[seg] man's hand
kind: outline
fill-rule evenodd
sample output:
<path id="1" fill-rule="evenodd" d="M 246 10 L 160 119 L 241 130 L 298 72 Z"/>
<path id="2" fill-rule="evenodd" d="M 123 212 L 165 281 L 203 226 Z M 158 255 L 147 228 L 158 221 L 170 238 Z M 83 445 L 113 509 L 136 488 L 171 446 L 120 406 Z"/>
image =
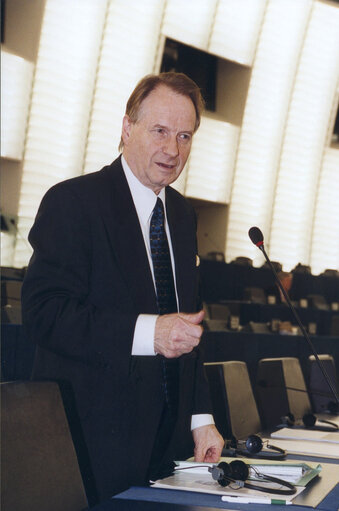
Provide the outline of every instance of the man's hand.
<path id="1" fill-rule="evenodd" d="M 196 462 L 218 462 L 221 455 L 222 450 L 224 446 L 224 440 L 214 425 L 207 425 L 196 428 L 192 431 L 194 443 L 195 443 L 194 454 Z"/>
<path id="2" fill-rule="evenodd" d="M 202 310 L 197 313 L 188 314 L 186 313 L 178 313 L 162 315 L 157 318 L 155 329 L 154 346 L 155 352 L 160 354 L 167 358 L 177 358 L 183 354 L 191 352 L 199 343 L 203 330 L 200 324 L 204 316 L 204 311 Z"/>

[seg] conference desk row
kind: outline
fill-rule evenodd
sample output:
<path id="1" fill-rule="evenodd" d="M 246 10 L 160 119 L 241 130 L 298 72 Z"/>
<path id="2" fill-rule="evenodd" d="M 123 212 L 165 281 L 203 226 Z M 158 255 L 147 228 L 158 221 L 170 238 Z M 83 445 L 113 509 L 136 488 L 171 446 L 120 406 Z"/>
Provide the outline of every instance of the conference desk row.
<path id="1" fill-rule="evenodd" d="M 217 362 L 235 360 L 246 361 L 252 385 L 254 386 L 258 361 L 263 358 L 284 357 L 295 357 L 299 359 L 305 376 L 307 372 L 308 357 L 312 354 L 306 341 L 302 336 L 275 334 L 260 334 L 240 332 L 211 332 L 205 331 L 202 338 L 201 345 L 204 352 L 204 361 L 209 362 Z M 8 381 L 29 379 L 33 365 L 35 346 L 27 340 L 22 325 L 5 324 L 1 325 L 1 381 Z M 329 354 L 333 356 L 337 368 L 339 368 L 339 336 L 310 336 L 318 354 Z"/>
<path id="2" fill-rule="evenodd" d="M 261 503 L 229 503 L 221 501 L 221 497 L 217 495 L 188 491 L 146 487 L 133 487 L 117 495 L 110 500 L 94 507 L 90 511 L 200 511 L 214 511 L 220 509 L 255 511 L 268 511 L 268 505 Z M 308 463 L 312 461 L 323 465 L 319 477 L 313 480 L 296 500 L 295 504 L 290 505 L 289 510 L 294 511 L 309 511 L 313 509 L 320 511 L 337 511 L 339 503 L 339 459 L 317 458 L 312 458 L 299 455 L 289 455 L 288 460 Z M 285 505 L 273 504 L 274 511 L 281 511 L 285 510 Z M 314 495 L 318 504 L 313 507 L 312 503 Z M 276 499 L 283 498 L 277 495 Z"/>

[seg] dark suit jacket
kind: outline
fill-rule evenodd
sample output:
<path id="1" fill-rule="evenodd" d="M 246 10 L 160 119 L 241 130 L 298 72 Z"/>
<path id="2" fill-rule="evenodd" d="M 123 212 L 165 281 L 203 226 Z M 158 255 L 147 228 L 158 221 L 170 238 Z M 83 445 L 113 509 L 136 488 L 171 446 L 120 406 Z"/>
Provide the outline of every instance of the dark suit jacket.
<path id="1" fill-rule="evenodd" d="M 69 416 L 74 420 L 74 404 L 84 437 L 100 500 L 133 485 L 143 484 L 163 404 L 159 357 L 132 357 L 131 351 L 136 320 L 140 313 L 157 314 L 156 297 L 149 264 L 137 215 L 119 157 L 110 165 L 98 172 L 61 182 L 48 191 L 42 202 L 29 238 L 34 250 L 23 286 L 23 320 L 31 340 L 38 345 L 33 376 L 37 379 L 54 379 L 60 382 Z M 166 207 L 175 260 L 176 280 L 180 310 L 184 312 L 197 311 L 198 271 L 196 263 L 195 217 L 192 208 L 180 194 L 168 187 L 166 191 Z M 178 416 L 173 445 L 169 449 L 168 455 L 172 460 L 192 455 L 192 441 L 190 429 L 191 413 L 211 413 L 208 391 L 199 348 L 180 358 L 180 398 Z M 81 461 L 80 437 L 77 433 L 75 440 Z M 89 485 L 89 475 L 84 473 L 84 477 Z"/>

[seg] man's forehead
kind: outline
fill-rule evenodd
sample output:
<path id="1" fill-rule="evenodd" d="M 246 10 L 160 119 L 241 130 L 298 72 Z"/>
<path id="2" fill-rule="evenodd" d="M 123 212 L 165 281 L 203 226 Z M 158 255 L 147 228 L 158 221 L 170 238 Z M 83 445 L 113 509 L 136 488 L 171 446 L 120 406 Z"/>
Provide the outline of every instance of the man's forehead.
<path id="1" fill-rule="evenodd" d="M 139 120 L 146 115 L 148 117 L 156 118 L 160 114 L 166 114 L 171 116 L 190 117 L 192 118 L 193 123 L 195 123 L 196 114 L 194 105 L 190 97 L 179 93 L 164 85 L 158 85 L 142 102 L 140 106 L 138 118 Z M 162 121 L 155 121 L 158 122 Z"/>

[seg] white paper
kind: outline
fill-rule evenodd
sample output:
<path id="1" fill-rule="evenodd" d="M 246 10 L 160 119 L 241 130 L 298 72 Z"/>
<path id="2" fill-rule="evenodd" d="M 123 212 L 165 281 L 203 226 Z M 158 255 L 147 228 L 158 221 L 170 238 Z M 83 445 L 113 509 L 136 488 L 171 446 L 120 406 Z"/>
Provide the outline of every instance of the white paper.
<path id="1" fill-rule="evenodd" d="M 235 489 L 236 485 L 232 484 L 226 487 L 222 487 L 217 481 L 213 480 L 212 476 L 208 473 L 202 474 L 195 474 L 191 471 L 186 470 L 184 471 L 176 471 L 174 475 L 157 481 L 152 485 L 153 487 L 180 490 L 192 491 L 212 494 L 242 497 L 255 497 L 262 498 L 266 497 L 272 499 L 278 498 L 287 501 L 291 501 L 305 489 L 302 487 L 297 487 L 295 495 L 279 495 L 279 496 L 269 493 L 246 488 Z M 265 483 L 257 481 L 253 481 L 253 484 L 257 484 L 263 487 L 285 489 L 287 488 L 269 482 Z"/>
<path id="2" fill-rule="evenodd" d="M 301 440 L 302 441 L 322 442 L 326 442 L 334 444 L 339 444 L 339 434 L 335 432 L 326 432 L 307 429 L 283 428 L 279 430 L 272 433 L 271 436 L 273 438 Z M 339 456 L 339 447 L 333 447 L 333 449 L 337 449 L 338 455 Z"/>

